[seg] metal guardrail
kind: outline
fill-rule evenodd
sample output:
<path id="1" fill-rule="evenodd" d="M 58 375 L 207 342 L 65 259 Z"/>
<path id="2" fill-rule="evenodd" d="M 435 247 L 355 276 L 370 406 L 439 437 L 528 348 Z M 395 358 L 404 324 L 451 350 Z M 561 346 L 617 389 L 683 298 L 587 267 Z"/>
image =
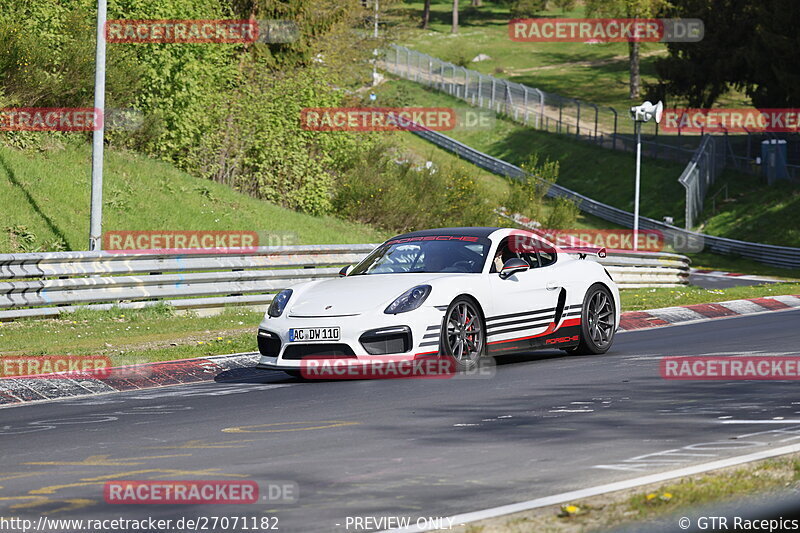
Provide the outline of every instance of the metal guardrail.
<path id="1" fill-rule="evenodd" d="M 681 253 L 698 252 L 705 250 L 721 254 L 745 257 L 762 263 L 785 268 L 800 268 L 800 248 L 779 246 L 749 242 L 707 235 L 684 229 L 645 217 L 639 217 L 639 227 L 643 229 L 661 230 L 665 242 Z M 476 150 L 439 132 L 427 130 L 418 130 L 415 134 L 477 166 L 495 174 L 516 179 L 526 179 L 529 175 L 521 168 Z M 552 184 L 547 191 L 547 197 L 563 197 L 573 200 L 580 210 L 618 225 L 629 228 L 633 227 L 634 214 L 592 199 L 556 184 Z"/>
<path id="2" fill-rule="evenodd" d="M 176 254 L 132 255 L 104 252 L 64 252 L 0 255 L 0 320 L 53 317 L 80 309 L 139 308 L 165 303 L 179 309 L 210 309 L 233 305 L 268 305 L 277 291 L 303 281 L 337 276 L 340 266 L 357 262 L 377 245 L 372 244 L 265 247 L 239 254 L 212 255 Z M 601 259 L 611 274 L 623 287 L 672 286 L 686 283 L 689 275 L 689 259 L 673 254 L 620 254 Z"/>

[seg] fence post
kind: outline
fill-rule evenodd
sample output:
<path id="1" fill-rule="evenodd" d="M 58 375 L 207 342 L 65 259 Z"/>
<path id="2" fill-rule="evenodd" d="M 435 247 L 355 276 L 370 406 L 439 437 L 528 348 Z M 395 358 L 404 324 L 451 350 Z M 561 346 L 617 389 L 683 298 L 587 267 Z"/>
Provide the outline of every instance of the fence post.
<path id="1" fill-rule="evenodd" d="M 546 120 L 545 128 L 546 132 L 549 124 L 549 120 L 545 117 L 544 110 L 544 93 L 538 89 L 534 89 L 539 96 L 539 113 L 537 117 L 536 123 L 536 127 L 539 128 L 541 123 L 541 120 L 544 119 Z"/>
<path id="2" fill-rule="evenodd" d="M 528 115 L 529 111 L 528 106 L 528 91 L 526 86 L 525 85 L 521 85 L 523 89 L 523 104 L 524 110 L 523 123 L 527 125 L 528 121 Z"/>
<path id="3" fill-rule="evenodd" d="M 495 110 L 495 97 L 496 79 L 493 77 L 491 77 L 491 94 L 490 105 L 492 110 Z"/>
<path id="4" fill-rule="evenodd" d="M 617 132 L 618 114 L 615 108 L 613 107 L 609 107 L 609 109 L 613 112 L 614 116 L 614 128 L 612 138 L 612 149 L 616 151 Z"/>
<path id="5" fill-rule="evenodd" d="M 576 99 L 574 100 L 577 105 L 577 113 L 576 132 L 575 134 L 577 139 L 580 137 L 580 126 L 581 108 L 580 101 Z"/>

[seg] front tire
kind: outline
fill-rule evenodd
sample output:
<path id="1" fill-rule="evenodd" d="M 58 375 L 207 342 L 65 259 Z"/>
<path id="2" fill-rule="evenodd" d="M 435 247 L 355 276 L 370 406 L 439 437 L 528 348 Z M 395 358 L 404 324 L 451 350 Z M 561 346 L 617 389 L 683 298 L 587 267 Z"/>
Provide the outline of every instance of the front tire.
<path id="1" fill-rule="evenodd" d="M 462 296 L 455 299 L 449 306 L 446 313 L 440 337 L 441 352 L 445 355 L 452 358 L 459 370 L 468 370 L 476 367 L 480 358 L 486 354 L 486 331 L 482 314 L 474 300 Z"/>
<path id="2" fill-rule="evenodd" d="M 578 355 L 596 355 L 606 353 L 612 345 L 616 329 L 616 312 L 614 299 L 607 287 L 598 283 L 590 287 L 585 296 L 582 308 L 581 319 L 581 331 L 579 345 L 566 351 L 571 354 Z"/>

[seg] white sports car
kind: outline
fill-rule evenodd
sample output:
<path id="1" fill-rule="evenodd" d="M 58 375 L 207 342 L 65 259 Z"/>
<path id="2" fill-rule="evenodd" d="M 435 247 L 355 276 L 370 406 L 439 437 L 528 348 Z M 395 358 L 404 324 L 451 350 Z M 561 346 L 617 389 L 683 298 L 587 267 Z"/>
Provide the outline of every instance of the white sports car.
<path id="1" fill-rule="evenodd" d="M 560 248 L 532 232 L 507 228 L 470 227 L 434 229 L 409 233 L 389 239 L 356 265 L 343 268 L 339 277 L 301 283 L 277 293 L 258 329 L 259 368 L 277 369 L 299 376 L 305 358 L 321 358 L 405 361 L 435 355 L 454 359 L 458 368 L 473 368 L 481 357 L 529 351 L 541 348 L 560 348 L 576 354 L 601 354 L 610 348 L 620 319 L 619 289 L 601 264 L 585 259 L 588 254 L 605 255 L 604 248 Z"/>

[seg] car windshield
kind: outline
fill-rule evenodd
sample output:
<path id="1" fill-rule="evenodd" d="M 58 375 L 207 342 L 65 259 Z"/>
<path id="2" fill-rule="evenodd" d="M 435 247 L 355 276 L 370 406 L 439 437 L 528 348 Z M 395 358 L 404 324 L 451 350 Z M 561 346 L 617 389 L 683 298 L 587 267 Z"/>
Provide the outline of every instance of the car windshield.
<path id="1" fill-rule="evenodd" d="M 485 238 L 465 236 L 444 236 L 430 236 L 395 239 L 385 243 L 375 250 L 353 269 L 350 275 L 384 274 L 393 273 L 481 273 L 491 242 Z"/>

